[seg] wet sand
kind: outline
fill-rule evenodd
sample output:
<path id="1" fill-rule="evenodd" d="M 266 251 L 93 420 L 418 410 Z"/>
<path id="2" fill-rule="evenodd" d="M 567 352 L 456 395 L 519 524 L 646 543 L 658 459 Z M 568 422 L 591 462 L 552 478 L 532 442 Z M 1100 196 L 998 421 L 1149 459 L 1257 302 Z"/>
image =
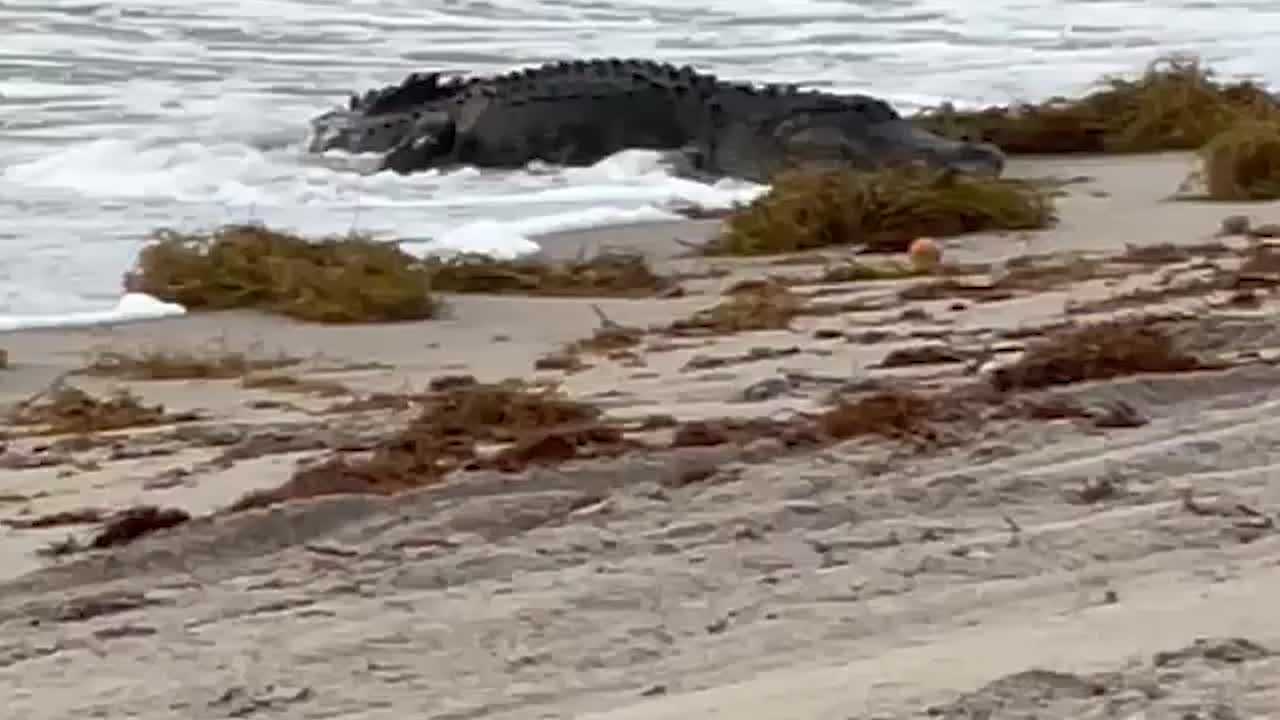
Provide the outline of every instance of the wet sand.
<path id="1" fill-rule="evenodd" d="M 859 301 L 861 310 L 799 317 L 791 329 L 702 338 L 647 337 L 633 357 L 593 357 L 582 372 L 534 371 L 534 362 L 599 327 L 595 304 L 615 323 L 656 327 L 713 304 L 733 281 L 770 274 L 813 275 L 815 266 L 682 258 L 681 251 L 715 232 L 716 221 L 687 221 L 540 237 L 551 256 L 610 246 L 642 247 L 661 270 L 721 269 L 725 274 L 685 282 L 683 297 L 637 300 L 452 296 L 446 320 L 334 329 L 248 313 L 217 313 L 107 328 L 0 333 L 12 367 L 0 371 L 0 406 L 27 399 L 57 378 L 96 394 L 123 386 L 189 421 L 109 434 L 90 444 L 14 436 L 0 457 L 0 680 L 8 717 L 544 718 L 610 720 L 903 718 L 1280 717 L 1280 625 L 1268 601 L 1280 591 L 1280 482 L 1280 333 L 1270 289 L 1244 304 L 1229 290 L 1204 293 L 1170 291 L 1223 257 L 1117 265 L 1123 272 L 996 293 L 909 300 L 901 292 L 928 279 L 795 286 L 813 303 Z M 930 448 L 866 439 L 789 454 L 765 437 L 746 447 L 687 447 L 508 473 L 461 472 L 439 486 L 392 497 L 345 495 L 204 519 L 250 490 L 279 486 L 299 463 L 364 444 L 408 419 L 402 411 L 318 415 L 331 398 L 242 387 L 238 380 L 125 381 L 70 375 L 96 349 L 224 347 L 307 357 L 300 374 L 363 393 L 414 390 L 441 376 L 560 378 L 567 393 L 620 417 L 780 417 L 818 410 L 833 388 L 884 381 L 942 389 L 980 376 L 1060 324 L 1142 312 L 1165 317 L 1193 347 L 1228 360 L 1229 368 L 1061 385 L 1052 393 L 1088 408 L 1125 408 L 1135 419 L 1123 428 L 1083 416 L 976 425 L 963 441 Z M 1224 216 L 1248 214 L 1256 225 L 1280 222 L 1280 205 L 1168 201 L 1189 166 L 1184 154 L 1131 158 L 1017 161 L 1014 173 L 1070 178 L 1055 229 L 1029 234 L 975 235 L 944 241 L 946 263 L 997 263 L 994 278 L 1028 255 L 1121 257 L 1129 246 L 1247 246 L 1259 240 L 1215 237 Z M 197 519 L 118 548 L 46 558 L 42 548 L 96 531 L 95 523 L 28 529 L 21 520 L 88 508 L 112 511 L 140 504 L 182 508 Z M 952 361 L 882 367 L 890 352 L 924 346 L 949 348 Z"/>

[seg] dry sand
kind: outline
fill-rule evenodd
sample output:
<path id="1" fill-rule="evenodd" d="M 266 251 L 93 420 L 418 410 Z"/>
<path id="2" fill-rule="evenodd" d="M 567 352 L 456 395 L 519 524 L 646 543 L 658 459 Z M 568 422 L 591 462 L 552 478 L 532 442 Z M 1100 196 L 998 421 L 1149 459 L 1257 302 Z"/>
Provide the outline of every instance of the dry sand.
<path id="1" fill-rule="evenodd" d="M 1140 420 L 1123 429 L 1077 419 L 1008 421 L 940 450 L 864 440 L 788 456 L 766 438 L 744 449 L 705 447 L 562 465 L 509 476 L 487 471 L 456 475 L 441 487 L 393 497 L 340 496 L 185 524 L 116 549 L 49 559 L 38 551 L 68 534 L 87 538 L 93 524 L 24 530 L 14 521 L 88 507 L 116 509 L 147 503 L 207 514 L 251 489 L 278 486 L 299 462 L 385 434 L 404 414 L 316 415 L 327 399 L 241 388 L 236 380 L 123 383 L 144 398 L 200 417 L 180 425 L 115 433 L 97 444 L 15 437 L 0 459 L 0 657 L 4 718 L 512 718 L 835 720 L 850 718 L 1280 718 L 1280 622 L 1270 601 L 1280 594 L 1280 408 L 1279 327 L 1269 299 L 1256 308 L 1223 302 L 1227 294 L 1188 293 L 1158 303 L 1195 346 L 1237 360 L 1231 369 L 1077 384 L 1056 391 L 1089 407 L 1131 408 Z M 833 387 L 907 375 L 928 386 L 958 382 L 973 356 L 1012 357 L 1047 326 L 1090 317 L 1081 304 L 1192 277 L 1211 261 L 1194 257 L 1180 264 L 1132 265 L 1128 276 L 1015 293 L 1010 299 L 905 301 L 896 292 L 921 280 L 847 284 L 821 301 L 862 298 L 868 310 L 798 320 L 793 330 L 648 344 L 640 359 L 605 360 L 563 378 L 566 391 L 623 415 L 670 414 L 681 420 L 813 410 Z M 420 388 L 433 377 L 466 372 L 484 381 L 531 374 L 536 359 L 596 329 L 592 300 L 452 297 L 453 317 L 429 323 L 345 328 L 307 326 L 252 314 L 205 315 L 111 328 L 0 334 L 13 367 L 0 372 L 0 405 L 20 401 L 82 364 L 91 349 L 188 348 L 203 342 L 315 357 L 310 373 L 365 392 Z M 973 236 L 944 242 L 947 262 L 984 262 L 1042 253 L 1123 252 L 1126 245 L 1209 243 L 1224 216 L 1245 212 L 1257 223 L 1280 223 L 1280 206 L 1166 202 L 1188 167 L 1186 156 L 1018 162 L 1016 172 L 1090 179 L 1069 185 L 1058 228 L 1028 236 Z M 731 275 L 686 283 L 687 296 L 662 300 L 594 301 L 618 323 L 645 327 L 712 305 L 726 283 L 763 272 L 813 273 L 812 266 L 719 262 Z M 688 268 L 701 262 L 676 257 L 682 245 L 715 231 L 714 220 L 545 237 L 553 255 L 605 244 L 642 246 L 661 264 Z M 948 344 L 963 361 L 892 369 L 873 367 L 893 349 Z M 684 367 L 695 356 L 727 356 L 765 347 L 795 351 L 701 371 Z M 122 382 L 71 375 L 62 381 L 99 393 Z"/>

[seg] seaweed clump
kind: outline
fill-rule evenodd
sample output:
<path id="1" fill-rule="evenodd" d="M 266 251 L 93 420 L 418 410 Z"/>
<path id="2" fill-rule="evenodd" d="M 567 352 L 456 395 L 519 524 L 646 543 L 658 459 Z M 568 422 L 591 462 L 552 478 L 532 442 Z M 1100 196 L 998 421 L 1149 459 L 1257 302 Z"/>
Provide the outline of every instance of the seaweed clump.
<path id="1" fill-rule="evenodd" d="M 875 265 L 852 260 L 843 262 L 827 265 L 815 281 L 819 283 L 829 283 L 833 284 L 890 280 L 899 280 L 921 276 L 927 273 L 905 264 L 895 264 Z"/>
<path id="2" fill-rule="evenodd" d="M 942 237 L 987 230 L 1026 230 L 1046 228 L 1056 219 L 1052 199 L 1032 183 L 1015 179 L 989 178 L 915 167 L 866 172 L 847 170 L 795 170 L 777 175 L 770 190 L 730 216 L 721 235 L 706 248 L 710 254 L 749 255 L 792 253 L 839 245 L 860 244 L 875 252 L 904 252 L 918 236 Z"/>
<path id="3" fill-rule="evenodd" d="M 1270 121 L 1253 120 L 1240 123 L 1214 137 L 1200 150 L 1201 174 L 1209 199 L 1223 201 L 1252 201 L 1280 199 L 1280 116 Z"/>
<path id="4" fill-rule="evenodd" d="M 502 294 L 560 297 L 649 297 L 673 289 L 673 281 L 654 272 L 642 254 L 635 253 L 608 252 L 586 259 L 558 262 L 535 259 L 502 260 L 485 255 L 466 254 L 454 257 L 431 259 L 427 264 L 431 272 L 433 289 L 443 292 Z"/>
<path id="5" fill-rule="evenodd" d="M 513 469 L 544 460 L 555 461 L 617 451 L 625 447 L 620 430 L 601 424 L 599 409 L 566 398 L 553 388 L 536 388 L 517 381 L 492 384 L 461 381 L 418 397 L 419 413 L 405 428 L 385 440 L 366 456 L 350 458 L 340 455 L 297 471 L 290 480 L 277 488 L 249 493 L 228 508 L 229 513 L 305 498 L 338 494 L 392 494 L 434 484 L 456 469 L 490 467 Z"/>
<path id="6" fill-rule="evenodd" d="M 933 424 L 940 417 L 938 401 L 915 391 L 900 389 L 886 389 L 855 399 L 838 398 L 833 406 L 817 417 L 817 425 L 824 436 L 833 440 L 844 440 L 872 435 L 877 435 L 894 439 L 933 439 Z"/>
<path id="7" fill-rule="evenodd" d="M 138 380 L 227 379 L 243 377 L 254 371 L 276 370 L 301 363 L 300 359 L 284 355 L 257 358 L 243 352 L 221 351 L 200 352 L 187 350 L 149 349 L 137 352 L 104 350 L 93 353 L 87 365 L 81 372 L 86 375 L 105 376 Z"/>
<path id="8" fill-rule="evenodd" d="M 147 405 L 127 390 L 119 390 L 101 399 L 75 387 L 63 386 L 20 403 L 10 414 L 8 421 L 14 425 L 40 428 L 35 433 L 45 435 L 82 434 L 161 424 L 172 421 L 176 418 L 168 414 L 162 405 Z"/>
<path id="9" fill-rule="evenodd" d="M 1155 59 L 1137 79 L 1104 77 L 1101 87 L 1078 99 L 1056 98 L 1040 103 L 960 112 L 948 106 L 925 111 L 912 119 L 921 127 L 949 138 L 993 143 L 1009 154 L 1124 153 L 1198 149 L 1245 119 L 1276 119 L 1280 109 L 1264 88 L 1250 82 L 1222 84 L 1195 57 L 1175 55 Z"/>
<path id="10" fill-rule="evenodd" d="M 1053 386 L 1095 380 L 1103 380 L 1148 373 L 1173 373 L 1207 369 L 1214 367 L 1182 349 L 1168 331 L 1145 318 L 1104 321 L 1059 331 L 1028 347 L 1023 356 L 1013 363 L 995 370 L 991 382 L 1000 391 L 1041 389 Z"/>
<path id="11" fill-rule="evenodd" d="M 692 336 L 725 335 L 746 332 L 790 329 L 793 320 L 804 311 L 803 299 L 783 284 L 775 281 L 750 282 L 735 287 L 726 300 L 714 306 L 698 311 L 688 318 L 672 322 L 666 329 L 667 334 L 678 336 Z"/>
<path id="12" fill-rule="evenodd" d="M 101 527 L 86 544 L 73 536 L 49 544 L 38 553 L 49 556 L 63 556 L 90 550 L 104 549 L 122 546 L 156 532 L 177 527 L 192 519 L 189 513 L 179 508 L 163 508 L 152 505 L 137 505 L 108 514 L 96 508 L 87 508 L 60 512 L 20 521 L 5 521 L 6 525 L 21 529 L 58 527 L 69 525 L 101 523 Z"/>
<path id="13" fill-rule="evenodd" d="M 177 508 L 163 508 L 152 505 L 141 505 L 125 509 L 113 514 L 106 522 L 104 526 L 90 541 L 89 546 L 94 549 L 101 549 L 126 545 L 144 536 L 160 531 L 176 527 L 190 520 L 191 516 L 184 510 Z"/>
<path id="14" fill-rule="evenodd" d="M 285 373 L 266 372 L 249 374 L 242 377 L 240 383 L 242 388 L 313 395 L 321 397 L 335 397 L 352 395 L 351 389 L 341 383 L 330 380 L 307 378 Z"/>
<path id="15" fill-rule="evenodd" d="M 165 230 L 157 232 L 140 254 L 136 269 L 125 278 L 128 289 L 180 304 L 192 311 L 248 308 L 264 310 L 307 321 L 335 323 L 408 321 L 435 318 L 441 307 L 431 295 L 431 275 L 422 262 L 393 245 L 354 235 L 313 241 L 257 225 L 228 225 L 207 234 L 188 234 Z"/>

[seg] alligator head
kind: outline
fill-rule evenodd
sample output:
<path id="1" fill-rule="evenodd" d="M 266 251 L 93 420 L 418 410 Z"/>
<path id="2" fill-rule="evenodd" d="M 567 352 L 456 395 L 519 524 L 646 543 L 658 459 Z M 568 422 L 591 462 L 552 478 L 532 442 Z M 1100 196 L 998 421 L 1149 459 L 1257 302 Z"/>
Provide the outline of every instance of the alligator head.
<path id="1" fill-rule="evenodd" d="M 322 153 L 336 148 L 351 153 L 373 153 L 386 154 L 408 142 L 423 141 L 439 136 L 452 128 L 452 121 L 447 113 L 441 110 L 423 108 L 407 112 L 369 116 L 346 110 L 331 111 L 314 119 L 308 149 L 312 153 Z"/>
<path id="2" fill-rule="evenodd" d="M 346 107 L 326 112 L 311 120 L 312 130 L 308 151 L 315 154 L 337 148 L 352 153 L 386 153 L 408 141 L 439 134 L 450 122 L 442 110 L 444 101 L 452 99 L 476 81 L 455 76 L 442 84 L 439 73 L 411 73 L 400 84 L 366 92 L 363 97 L 353 94 Z"/>
<path id="3" fill-rule="evenodd" d="M 799 166 L 869 170 L 890 166 L 919 165 L 974 174 L 998 176 L 1004 171 L 1004 153 L 992 145 L 953 141 L 918 128 L 879 100 L 860 96 L 820 99 L 814 106 L 792 108 L 780 114 L 740 118 L 716 118 L 713 111 L 706 136 L 686 151 L 686 164 L 696 175 L 731 176 L 767 183 L 779 171 Z"/>

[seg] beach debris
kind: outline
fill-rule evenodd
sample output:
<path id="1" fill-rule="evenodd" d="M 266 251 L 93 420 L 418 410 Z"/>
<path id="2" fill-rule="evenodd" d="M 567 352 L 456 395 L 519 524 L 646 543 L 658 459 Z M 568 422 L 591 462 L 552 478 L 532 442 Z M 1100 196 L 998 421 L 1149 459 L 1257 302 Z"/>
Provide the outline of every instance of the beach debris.
<path id="1" fill-rule="evenodd" d="M 1223 83 L 1193 54 L 1170 54 L 1157 58 L 1135 79 L 1111 76 L 1102 78 L 1099 89 L 1075 99 L 1056 97 L 1040 103 L 960 111 L 949 105 L 926 109 L 912 118 L 916 124 L 945 137 L 960 140 L 990 142 L 1010 154 L 1121 153 L 1200 149 L 1216 136 L 1245 121 L 1273 119 L 1280 115 L 1280 107 L 1263 86 L 1250 81 Z"/>
<path id="2" fill-rule="evenodd" d="M 1251 219 L 1248 215 L 1233 214 L 1222 219 L 1218 235 L 1221 236 L 1241 236 L 1249 233 L 1251 226 Z"/>
<path id="3" fill-rule="evenodd" d="M 162 405 L 146 405 L 128 389 L 117 389 L 105 398 L 98 398 L 76 387 L 55 381 L 50 387 L 21 402 L 9 413 L 8 420 L 13 425 L 31 428 L 29 432 L 43 435 L 86 434 L 195 419 L 189 414 L 168 414 Z"/>
<path id="4" fill-rule="evenodd" d="M 992 370 L 992 383 L 998 390 L 1035 389 L 1090 380 L 1101 380 L 1146 373 L 1165 373 L 1186 372 L 1217 367 L 1182 350 L 1171 334 L 1147 317 L 1103 321 L 1058 331 L 1029 346 L 1022 356 L 1012 363 Z"/>
<path id="5" fill-rule="evenodd" d="M 642 253 L 608 249 L 591 257 L 584 256 L 564 261 L 555 261 L 537 257 L 510 260 L 472 253 L 428 259 L 426 265 L 430 273 L 432 289 L 440 292 L 563 297 L 653 297 L 678 295 L 679 285 L 674 279 L 657 274 Z"/>
<path id="6" fill-rule="evenodd" d="M 920 272 L 931 272 L 937 268 L 941 261 L 942 255 L 941 247 L 934 239 L 927 237 L 920 237 L 913 241 L 909 247 L 908 252 L 913 267 Z"/>
<path id="7" fill-rule="evenodd" d="M 1032 230 L 1050 227 L 1056 218 L 1052 197 L 1035 183 L 1023 180 L 977 176 L 917 168 L 889 168 L 873 172 L 842 170 L 796 170 L 778 174 L 769 191 L 727 217 L 723 232 L 708 244 L 704 252 L 716 255 L 754 255 L 792 253 L 832 246 L 858 244 L 876 252 L 904 252 L 920 237 L 938 238 L 986 230 Z"/>
<path id="8" fill-rule="evenodd" d="M 1242 120 L 1210 139 L 1199 151 L 1201 166 L 1200 172 L 1208 199 L 1220 201 L 1260 201 L 1280 199 L 1280 107 L 1273 116 L 1263 120 L 1252 119 Z"/>
<path id="9" fill-rule="evenodd" d="M 142 292 L 194 311 L 241 308 L 262 310 L 302 320 L 327 323 L 349 323 L 423 320 L 437 317 L 443 308 L 431 295 L 431 274 L 424 262 L 400 249 L 396 244 L 356 234 L 310 239 L 257 224 L 226 225 L 207 233 L 182 233 L 165 229 L 156 231 L 140 253 L 129 282 L 134 292 Z"/>
<path id="10" fill-rule="evenodd" d="M 89 544 L 92 549 L 101 549 L 128 544 L 142 537 L 158 531 L 175 527 L 189 521 L 191 517 L 186 511 L 175 508 L 163 508 L 152 505 L 139 505 L 113 513 L 106 521 L 101 530 L 95 534 Z"/>
<path id="11" fill-rule="evenodd" d="M 420 411 L 407 426 L 382 440 L 370 453 L 350 457 L 340 452 L 323 461 L 300 469 L 291 479 L 277 488 L 251 492 L 233 503 L 229 511 L 236 512 L 302 498 L 344 493 L 389 494 L 433 484 L 455 469 L 496 464 L 510 466 L 520 457 L 531 462 L 541 452 L 552 452 L 551 443 L 563 443 L 574 457 L 612 451 L 603 447 L 621 440 L 600 422 L 600 409 L 567 398 L 554 387 L 536 387 L 522 381 L 514 380 L 493 384 L 475 382 L 439 383 L 439 387 L 417 398 Z M 484 447 L 516 446 L 505 455 L 485 454 Z"/>
<path id="12" fill-rule="evenodd" d="M 238 379 L 256 371 L 275 370 L 300 364 L 303 360 L 281 353 L 274 355 L 260 355 L 250 352 L 232 350 L 226 347 L 213 347 L 201 349 L 162 348 L 155 347 L 137 350 L 100 349 L 92 352 L 86 365 L 78 374 L 134 380 Z"/>
<path id="13" fill-rule="evenodd" d="M 712 307 L 697 311 L 691 317 L 671 322 L 664 332 L 676 336 L 699 336 L 732 334 L 742 332 L 790 329 L 792 322 L 802 311 L 802 299 L 783 284 L 775 281 L 763 281 L 758 283 L 742 284 L 733 290 L 728 299 Z"/>

